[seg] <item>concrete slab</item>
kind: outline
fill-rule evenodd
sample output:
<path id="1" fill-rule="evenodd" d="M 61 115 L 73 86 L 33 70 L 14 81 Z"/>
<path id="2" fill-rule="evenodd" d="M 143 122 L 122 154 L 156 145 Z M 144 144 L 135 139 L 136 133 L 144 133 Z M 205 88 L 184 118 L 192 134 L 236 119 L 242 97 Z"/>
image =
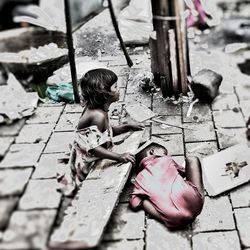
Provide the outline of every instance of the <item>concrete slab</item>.
<path id="1" fill-rule="evenodd" d="M 214 126 L 212 122 L 205 122 L 203 123 L 189 124 L 187 128 L 184 129 L 184 136 L 185 142 L 192 142 L 207 141 L 211 141 L 216 140 L 216 134 L 215 136 Z"/>
<path id="2" fill-rule="evenodd" d="M 143 210 L 136 212 L 132 211 L 129 206 L 128 204 L 119 204 L 118 206 L 113 213 L 105 231 L 104 238 L 104 240 L 108 240 L 137 239 L 142 239 L 144 238 L 145 222 L 145 214 Z"/>
<path id="3" fill-rule="evenodd" d="M 19 195 L 23 193 L 24 188 L 28 182 L 29 179 L 32 173 L 32 168 L 27 168 L 23 169 L 10 169 L 0 170 L 0 197 L 11 195 Z"/>
<path id="4" fill-rule="evenodd" d="M 12 144 L 8 152 L 3 160 L 0 164 L 0 168 L 17 167 L 24 167 L 35 166 L 41 154 L 44 147 L 44 143 L 40 143 L 36 144 Z"/>
<path id="5" fill-rule="evenodd" d="M 219 232 L 203 233 L 193 236 L 193 250 L 197 250 L 204 249 L 208 250 L 211 249 L 219 249 L 236 250 L 240 250 L 242 249 L 240 245 L 239 237 L 238 236 L 237 231 L 229 231 L 227 232 Z"/>
<path id="6" fill-rule="evenodd" d="M 250 207 L 246 208 L 242 208 L 236 209 L 234 211 L 236 220 L 237 228 L 239 232 L 240 239 L 244 247 L 250 247 L 250 239 L 249 235 L 250 227 Z"/>
<path id="7" fill-rule="evenodd" d="M 44 153 L 61 153 L 68 152 L 69 150 L 69 143 L 70 145 L 73 141 L 74 137 L 74 132 L 54 132 L 51 137 L 45 148 Z"/>
<path id="8" fill-rule="evenodd" d="M 235 108 L 239 109 L 239 104 L 237 98 L 235 94 L 219 94 L 215 99 L 212 104 L 212 110 L 231 110 Z"/>
<path id="9" fill-rule="evenodd" d="M 56 179 L 51 179 L 47 180 L 30 180 L 26 189 L 25 193 L 21 198 L 19 202 L 19 209 L 21 210 L 38 209 L 47 209 L 58 208 L 61 198 L 61 194 L 56 190 L 58 184 Z"/>
<path id="10" fill-rule="evenodd" d="M 66 113 L 82 113 L 83 109 L 84 108 L 80 105 L 82 104 L 68 104 L 70 103 L 66 104 L 65 108 L 63 112 Z"/>
<path id="11" fill-rule="evenodd" d="M 193 231 L 196 232 L 206 232 L 210 231 L 227 230 L 234 230 L 235 228 L 232 209 L 230 202 L 227 196 L 220 196 L 222 197 L 212 199 L 208 197 L 205 197 L 205 201 L 203 209 L 201 213 L 196 219 L 193 224 Z"/>
<path id="12" fill-rule="evenodd" d="M 0 201 L 1 204 L 0 209 L 0 230 L 3 231 L 6 227 L 7 226 L 12 213 L 18 201 L 18 197 L 14 197 L 10 198 L 1 198 Z"/>
<path id="13" fill-rule="evenodd" d="M 49 138 L 51 133 L 52 133 L 53 129 L 55 126 L 55 124 L 51 123 L 49 124 L 28 124 L 24 125 L 16 139 L 16 143 L 42 143 L 40 142 L 46 143 Z"/>
<path id="14" fill-rule="evenodd" d="M 239 112 L 235 112 L 232 110 L 225 110 L 223 111 L 213 111 L 214 118 L 215 124 L 216 127 L 229 128 L 234 128 L 245 127 L 245 123 L 242 114 Z"/>
<path id="15" fill-rule="evenodd" d="M 13 142 L 14 141 L 14 137 L 0 137 L 0 146 L 1 144 L 0 151 L 0 158 L 2 158 L 6 153 L 10 146 Z"/>
<path id="16" fill-rule="evenodd" d="M 36 110 L 35 114 L 29 118 L 26 122 L 27 124 L 42 123 L 56 123 L 58 120 L 60 115 L 64 108 L 64 106 L 59 106 L 55 107 L 51 106 L 53 107 L 38 107 Z"/>
<path id="17" fill-rule="evenodd" d="M 249 183 L 247 183 L 240 187 L 237 187 L 235 190 L 231 191 L 230 195 L 233 207 L 235 208 L 240 207 L 250 207 L 250 187 Z"/>
<path id="18" fill-rule="evenodd" d="M 55 131 L 74 131 L 78 124 L 80 116 L 81 118 L 81 113 L 66 113 L 61 115 L 59 120 L 55 128 Z"/>
<path id="19" fill-rule="evenodd" d="M 183 249 L 187 250 L 191 250 L 191 242 L 190 238 L 191 238 L 190 232 L 186 229 L 184 229 L 180 231 L 173 231 L 175 232 L 170 231 L 162 224 L 155 220 L 151 219 L 150 218 L 147 222 L 146 241 L 146 249 L 150 250 L 152 249 L 156 250 L 169 249 L 181 250 Z"/>
<path id="20" fill-rule="evenodd" d="M 3 234 L 2 240 L 0 243 L 0 249 L 12 250 L 23 249 L 29 250 L 36 249 L 47 249 L 46 244 L 48 236 L 56 215 L 56 210 L 41 210 L 37 211 L 16 211 L 12 216 L 7 230 Z"/>

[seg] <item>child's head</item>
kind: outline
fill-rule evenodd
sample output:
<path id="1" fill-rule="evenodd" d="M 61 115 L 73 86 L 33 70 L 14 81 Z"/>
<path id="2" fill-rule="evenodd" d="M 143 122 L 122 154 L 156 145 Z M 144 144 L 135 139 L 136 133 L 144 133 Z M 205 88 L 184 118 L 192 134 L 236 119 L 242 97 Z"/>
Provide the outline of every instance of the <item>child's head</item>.
<path id="1" fill-rule="evenodd" d="M 148 156 L 154 155 L 159 157 L 166 156 L 168 154 L 168 150 L 162 145 L 155 142 L 153 142 L 136 154 L 136 159 L 138 163 L 139 164 L 140 164 L 141 160 Z"/>
<path id="2" fill-rule="evenodd" d="M 116 86 L 115 86 L 118 79 L 117 75 L 112 71 L 107 69 L 101 68 L 97 69 L 94 69 L 87 72 L 83 77 L 80 82 L 82 96 L 87 105 L 91 108 L 102 108 L 104 104 L 109 103 L 111 103 L 118 100 L 119 98 L 119 91 L 116 90 Z"/>

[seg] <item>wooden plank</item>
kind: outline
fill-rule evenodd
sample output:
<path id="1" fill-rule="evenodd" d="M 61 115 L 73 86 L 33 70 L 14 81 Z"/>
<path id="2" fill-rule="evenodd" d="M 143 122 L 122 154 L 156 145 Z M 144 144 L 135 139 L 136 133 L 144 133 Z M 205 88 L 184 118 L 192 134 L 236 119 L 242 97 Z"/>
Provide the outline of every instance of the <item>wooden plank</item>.
<path id="1" fill-rule="evenodd" d="M 171 30 L 168 30 L 169 43 L 170 57 L 170 68 L 172 80 L 174 94 L 176 95 L 179 93 L 178 82 L 178 74 L 176 52 L 176 38 L 175 33 L 173 29 L 169 29 Z"/>
<path id="2" fill-rule="evenodd" d="M 111 161 L 103 160 L 90 172 L 85 181 L 83 181 L 79 190 L 65 214 L 61 224 L 53 233 L 49 242 L 49 247 L 52 249 L 72 249 L 79 248 L 81 249 L 97 247 L 101 240 L 105 227 L 109 220 L 113 210 L 118 202 L 119 196 L 128 178 L 132 165 L 131 163 L 113 163 L 110 165 Z M 127 152 L 134 153 L 138 147 L 143 135 L 143 131 L 139 131 L 123 135 L 125 139 L 123 143 L 114 146 L 113 151 L 120 153 Z"/>
<path id="3" fill-rule="evenodd" d="M 174 11 L 176 18 L 176 30 L 177 46 L 178 50 L 177 51 L 178 55 L 178 59 L 179 65 L 178 64 L 179 72 L 179 77 L 181 89 L 182 94 L 186 94 L 188 89 L 187 86 L 187 50 L 186 31 L 186 27 L 185 20 L 183 16 L 184 11 L 185 9 L 183 0 L 175 0 L 174 2 L 173 0 L 174 6 Z"/>

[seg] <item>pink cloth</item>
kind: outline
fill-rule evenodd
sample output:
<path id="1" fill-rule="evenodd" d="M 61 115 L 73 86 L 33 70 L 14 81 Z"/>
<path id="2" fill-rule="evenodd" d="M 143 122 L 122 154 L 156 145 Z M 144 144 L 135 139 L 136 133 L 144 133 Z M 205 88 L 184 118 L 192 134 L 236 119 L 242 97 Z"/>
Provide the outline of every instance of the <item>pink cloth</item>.
<path id="1" fill-rule="evenodd" d="M 179 172 L 183 172 L 185 169 L 178 165 L 172 158 L 167 156 L 161 157 L 150 156 L 142 160 L 140 167 L 142 169 L 136 177 L 134 187 L 130 200 L 131 207 L 135 209 L 139 207 L 144 199 L 148 199 L 153 205 L 158 212 L 162 215 L 165 225 L 170 228 L 178 227 L 190 222 L 201 212 L 204 201 L 196 186 L 182 177 Z"/>

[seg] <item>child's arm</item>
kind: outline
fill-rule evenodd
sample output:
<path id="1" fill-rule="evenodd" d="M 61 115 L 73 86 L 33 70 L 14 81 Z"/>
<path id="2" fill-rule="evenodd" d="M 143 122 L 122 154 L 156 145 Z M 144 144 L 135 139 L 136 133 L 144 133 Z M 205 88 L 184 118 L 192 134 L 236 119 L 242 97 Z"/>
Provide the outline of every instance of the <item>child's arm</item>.
<path id="1" fill-rule="evenodd" d="M 114 137 L 115 136 L 116 136 L 129 131 L 136 131 L 143 130 L 145 126 L 143 124 L 139 124 L 135 123 L 137 124 L 126 124 L 113 127 L 112 128 Z"/>
<path id="2" fill-rule="evenodd" d="M 89 152 L 92 154 L 93 154 L 98 157 L 105 159 L 108 159 L 123 163 L 130 162 L 134 164 L 135 164 L 135 157 L 131 154 L 128 153 L 118 154 L 110 151 L 101 146 L 99 146 L 95 148 L 90 150 Z"/>
<path id="3" fill-rule="evenodd" d="M 163 221 L 163 217 L 162 216 L 155 208 L 151 202 L 152 201 L 150 201 L 146 199 L 144 200 L 143 200 L 142 204 L 144 209 L 147 213 L 160 221 Z"/>

